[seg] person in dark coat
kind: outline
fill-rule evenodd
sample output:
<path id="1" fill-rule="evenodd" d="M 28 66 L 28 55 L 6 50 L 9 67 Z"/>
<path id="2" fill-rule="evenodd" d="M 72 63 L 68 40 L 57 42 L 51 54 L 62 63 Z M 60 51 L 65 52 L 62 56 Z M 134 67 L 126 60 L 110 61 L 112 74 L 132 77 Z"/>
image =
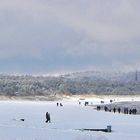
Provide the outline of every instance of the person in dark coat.
<path id="1" fill-rule="evenodd" d="M 129 113 L 130 114 L 132 114 L 132 110 L 130 108 Z"/>
<path id="2" fill-rule="evenodd" d="M 104 109 L 106 111 L 108 111 L 109 110 L 107 106 L 105 106 Z"/>
<path id="3" fill-rule="evenodd" d="M 113 110 L 114 114 L 116 112 L 116 108 L 114 106 Z"/>
<path id="4" fill-rule="evenodd" d="M 61 102 L 60 104 L 61 108 L 63 105 Z"/>
<path id="5" fill-rule="evenodd" d="M 50 115 L 47 111 L 46 113 L 46 123 L 50 122 L 49 123 L 51 122 Z"/>
<path id="6" fill-rule="evenodd" d="M 101 108 L 100 106 L 97 106 L 97 107 L 98 112 Z"/>
<path id="7" fill-rule="evenodd" d="M 48 113 L 48 122 L 51 123 L 50 113 Z"/>
<path id="8" fill-rule="evenodd" d="M 122 112 L 121 111 L 121 108 L 118 108 L 118 113 Z"/>

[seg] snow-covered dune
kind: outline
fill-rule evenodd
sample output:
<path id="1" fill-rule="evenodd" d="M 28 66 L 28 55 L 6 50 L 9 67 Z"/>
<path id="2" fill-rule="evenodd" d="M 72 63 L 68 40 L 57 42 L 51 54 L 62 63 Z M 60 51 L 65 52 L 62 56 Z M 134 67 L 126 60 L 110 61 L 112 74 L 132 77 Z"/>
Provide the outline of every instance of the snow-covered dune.
<path id="1" fill-rule="evenodd" d="M 0 140 L 140 140 L 140 134 L 139 132 L 140 128 L 140 115 L 133 115 L 115 114 L 107 112 L 102 111 L 98 112 L 91 107 L 86 107 L 82 105 L 79 105 L 77 101 L 62 101 L 63 107 L 57 107 L 55 102 L 51 102 L 19 101 L 1 101 L 0 104 Z M 106 128 L 107 125 L 111 125 L 113 131 L 112 133 L 94 132 L 88 132 L 80 131 L 77 129 L 88 128 Z M 45 113 L 50 111 L 51 119 L 51 123 L 45 123 Z M 25 121 L 20 121 L 21 117 L 25 119 Z"/>

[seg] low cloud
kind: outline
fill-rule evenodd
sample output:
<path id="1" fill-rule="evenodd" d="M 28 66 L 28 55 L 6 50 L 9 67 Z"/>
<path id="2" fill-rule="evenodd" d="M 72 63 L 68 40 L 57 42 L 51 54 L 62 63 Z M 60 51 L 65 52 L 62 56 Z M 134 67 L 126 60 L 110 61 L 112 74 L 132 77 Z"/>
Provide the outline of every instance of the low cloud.
<path id="1" fill-rule="evenodd" d="M 85 69 L 94 69 L 99 68 L 103 69 L 111 68 L 120 69 L 124 67 L 124 69 L 133 69 L 140 68 L 139 64 L 140 58 L 139 54 L 140 50 L 139 43 L 140 29 L 139 27 L 140 23 L 139 6 L 140 2 L 137 0 L 132 1 L 130 0 L 120 0 L 116 1 L 108 0 L 104 0 L 100 1 L 96 0 L 70 0 L 60 0 L 59 2 L 56 0 L 12 0 L 14 1 L 6 0 L 2 0 L 0 7 L 0 37 L 0 61 L 6 63 L 8 59 L 15 59 L 14 62 L 16 62 L 14 66 L 16 71 L 16 67 L 23 69 L 18 64 L 23 62 L 20 60 L 27 60 L 27 64 L 31 66 L 39 65 L 41 68 L 50 71 L 60 70 L 64 71 Z M 24 71 L 28 72 L 28 68 Z M 29 63 L 27 58 L 30 58 Z"/>

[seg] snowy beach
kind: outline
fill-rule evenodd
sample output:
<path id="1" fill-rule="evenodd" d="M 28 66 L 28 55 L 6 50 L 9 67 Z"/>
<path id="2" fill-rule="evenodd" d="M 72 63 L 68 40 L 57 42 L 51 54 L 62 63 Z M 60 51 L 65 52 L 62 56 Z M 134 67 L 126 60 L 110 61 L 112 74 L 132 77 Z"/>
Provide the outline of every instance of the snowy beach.
<path id="1" fill-rule="evenodd" d="M 68 100 L 66 101 L 62 101 L 63 107 L 56 106 L 56 102 L 34 101 L 0 101 L 0 115 L 1 113 L 0 122 L 0 139 L 3 140 L 61 140 L 116 140 L 120 139 L 127 140 L 140 140 L 140 135 L 139 131 L 140 129 L 140 115 L 128 115 L 120 114 L 116 113 L 116 114 L 108 112 L 100 111 L 100 112 L 95 110 L 90 106 L 84 106 L 83 104 L 79 105 L 77 100 Z M 112 126 L 112 133 L 97 132 L 81 131 L 78 129 L 89 128 L 106 128 L 107 124 Z M 45 123 L 45 112 L 49 112 L 51 116 L 51 123 Z M 23 117 L 26 121 L 20 121 Z"/>

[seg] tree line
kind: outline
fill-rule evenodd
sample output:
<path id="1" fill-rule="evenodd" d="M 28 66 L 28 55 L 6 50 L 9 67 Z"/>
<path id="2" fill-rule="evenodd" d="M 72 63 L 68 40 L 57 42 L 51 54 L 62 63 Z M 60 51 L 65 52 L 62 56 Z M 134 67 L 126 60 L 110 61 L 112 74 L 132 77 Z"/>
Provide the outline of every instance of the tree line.
<path id="1" fill-rule="evenodd" d="M 140 82 L 130 81 L 129 82 L 115 81 L 103 79 L 96 79 L 89 77 L 84 77 L 76 78 L 78 77 L 73 78 L 69 78 L 66 76 L 53 77 L 49 76 L 44 77 L 42 76 L 28 76 L 30 75 L 22 76 L 21 76 L 0 75 L 0 95 L 9 96 L 33 96 L 37 95 L 42 96 L 52 95 L 59 94 L 74 94 L 72 95 L 79 94 L 88 94 L 107 95 L 138 95 L 140 92 Z"/>

